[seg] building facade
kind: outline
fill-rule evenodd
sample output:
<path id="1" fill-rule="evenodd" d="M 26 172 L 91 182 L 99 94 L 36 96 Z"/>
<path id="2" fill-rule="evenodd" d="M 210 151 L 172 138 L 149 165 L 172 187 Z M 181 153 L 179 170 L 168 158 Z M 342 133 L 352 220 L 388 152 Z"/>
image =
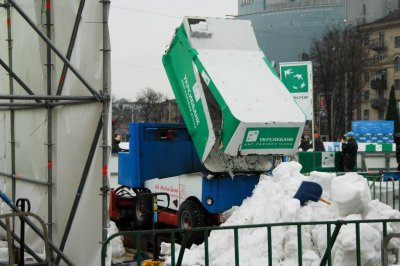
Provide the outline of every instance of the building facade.
<path id="1" fill-rule="evenodd" d="M 392 11 L 400 7 L 400 0 L 293 0 L 238 0 L 238 19 L 251 20 L 260 47 L 276 70 L 278 71 L 279 62 L 301 61 L 308 60 L 308 55 L 313 38 L 320 38 L 325 29 L 330 26 L 350 23 L 354 25 L 357 24 L 369 23 L 383 17 Z"/>
<path id="2" fill-rule="evenodd" d="M 385 118 L 389 95 L 391 87 L 394 86 L 397 103 L 399 103 L 400 97 L 400 10 L 396 10 L 388 15 L 371 23 L 366 24 L 361 27 L 364 34 L 364 43 L 369 55 L 369 64 L 366 68 L 364 74 L 364 82 L 362 108 L 362 120 L 382 120 Z"/>

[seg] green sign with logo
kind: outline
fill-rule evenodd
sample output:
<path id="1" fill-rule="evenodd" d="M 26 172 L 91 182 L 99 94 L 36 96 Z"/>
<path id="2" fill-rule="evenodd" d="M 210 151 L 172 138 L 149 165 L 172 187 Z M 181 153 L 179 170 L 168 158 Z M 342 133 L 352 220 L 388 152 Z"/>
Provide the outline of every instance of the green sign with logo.
<path id="1" fill-rule="evenodd" d="M 293 98 L 306 116 L 308 121 L 313 119 L 313 91 L 312 68 L 312 62 L 308 61 L 302 61 L 300 62 L 284 62 L 280 63 L 280 72 L 281 80 L 291 94 Z"/>
<path id="2" fill-rule="evenodd" d="M 281 79 L 291 94 L 292 93 L 299 93 L 308 92 L 308 76 L 307 65 L 300 65 L 296 66 L 292 65 L 293 66 L 282 66 L 281 69 Z"/>
<path id="3" fill-rule="evenodd" d="M 241 149 L 291 149 L 294 147 L 299 128 L 280 127 L 272 127 L 268 128 L 247 128 L 243 141 Z"/>

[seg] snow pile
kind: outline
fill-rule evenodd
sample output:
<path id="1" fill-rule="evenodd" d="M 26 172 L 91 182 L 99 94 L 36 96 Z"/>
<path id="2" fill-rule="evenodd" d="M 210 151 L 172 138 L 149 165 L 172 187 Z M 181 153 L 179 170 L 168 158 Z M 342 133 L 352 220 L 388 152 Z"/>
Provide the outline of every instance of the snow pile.
<path id="1" fill-rule="evenodd" d="M 333 179 L 331 183 L 331 196 L 335 201 L 337 205 L 340 216 L 346 216 L 352 214 L 362 214 L 366 209 L 368 204 L 371 199 L 371 196 L 367 181 L 366 179 L 356 173 L 349 173 L 344 176 L 340 176 Z"/>
<path id="2" fill-rule="evenodd" d="M 125 253 L 125 249 L 123 245 L 123 237 L 121 236 L 120 236 L 113 238 L 111 241 L 112 253 L 112 257 L 115 258 L 123 256 Z M 118 233 L 118 229 L 113 221 L 110 221 L 110 227 L 108 231 L 108 236 Z"/>
<path id="3" fill-rule="evenodd" d="M 8 263 L 8 245 L 7 241 L 0 241 L 0 263 Z"/>
<path id="4" fill-rule="evenodd" d="M 327 173 L 312 172 L 307 178 L 300 173 L 301 165 L 295 162 L 283 163 L 274 170 L 272 176 L 262 175 L 259 183 L 254 190 L 252 196 L 244 200 L 240 207 L 236 207 L 226 213 L 229 217 L 222 226 L 286 222 L 295 222 L 339 220 L 400 218 L 399 212 L 376 200 L 371 200 L 368 184 L 364 178 L 354 173 L 348 173 L 343 176 Z M 268 260 L 267 228 L 256 228 L 252 229 L 239 230 L 240 265 L 265 265 Z M 298 264 L 297 231 L 297 226 L 272 227 L 272 253 L 273 265 L 289 266 Z M 302 226 L 302 237 L 303 265 L 319 265 L 326 248 L 326 225 L 316 225 L 314 226 Z M 234 265 L 234 237 L 233 230 L 220 230 L 211 232 L 209 239 L 209 253 L 210 265 Z M 382 236 L 382 224 L 374 224 L 361 224 L 360 229 L 362 265 L 380 265 L 380 243 Z M 343 225 L 332 251 L 333 265 L 356 265 L 356 243 L 355 224 Z M 321 202 L 309 202 L 307 206 L 301 208 L 299 201 L 293 197 L 300 185 L 304 180 L 318 182 L 324 189 L 323 198 L 332 202 L 332 206 Z M 204 265 L 204 244 L 197 246 L 193 246 L 184 253 L 183 265 Z M 166 255 L 166 265 L 170 264 L 170 245 L 163 242 L 161 253 Z M 395 232 L 400 232 L 400 225 L 388 223 L 387 228 L 388 233 Z M 392 248 L 400 245 L 399 240 L 392 240 Z M 178 257 L 180 245 L 176 245 L 176 258 Z M 391 263 L 395 263 L 395 256 L 390 254 Z"/>

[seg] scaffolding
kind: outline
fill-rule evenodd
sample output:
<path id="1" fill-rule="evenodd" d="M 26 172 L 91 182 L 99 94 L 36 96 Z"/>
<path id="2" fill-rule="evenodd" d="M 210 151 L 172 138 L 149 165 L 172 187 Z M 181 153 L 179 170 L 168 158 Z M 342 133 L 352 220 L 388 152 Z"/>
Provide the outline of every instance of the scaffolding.
<path id="1" fill-rule="evenodd" d="M 78 207 L 82 200 L 88 178 L 97 172 L 92 170 L 96 168 L 101 175 L 101 202 L 101 221 L 102 227 L 101 240 L 105 241 L 107 237 L 108 221 L 108 195 L 109 191 L 108 178 L 109 143 L 110 105 L 110 47 L 108 27 L 108 17 L 110 4 L 110 0 L 96 1 L 90 1 L 80 0 L 76 13 L 66 52 L 56 46 L 54 39 L 54 25 L 53 20 L 55 5 L 54 0 L 33 0 L 29 2 L 32 6 L 43 4 L 39 15 L 41 19 L 42 29 L 31 17 L 23 8 L 27 5 L 26 1 L 5 0 L 0 5 L 6 11 L 8 60 L 0 55 L 0 64 L 8 76 L 8 95 L 5 87 L 0 88 L 0 112 L 7 116 L 7 148 L 8 152 L 7 156 L 8 170 L 0 171 L 0 175 L 11 181 L 11 201 L 16 202 L 20 182 L 34 186 L 45 186 L 47 190 L 47 210 L 45 215 L 47 222 L 48 240 L 53 242 L 55 225 L 56 226 L 59 245 L 59 250 L 64 251 L 73 223 L 76 219 Z M 62 123 L 58 120 L 55 124 L 55 108 L 68 108 L 80 107 L 87 105 L 101 114 L 95 119 L 97 125 L 89 134 L 92 140 L 88 151 L 80 150 L 81 156 L 87 155 L 76 190 L 70 210 L 66 210 L 69 214 L 65 228 L 62 229 L 58 227 L 54 217 L 54 210 L 61 207 L 54 204 L 55 195 L 56 183 L 54 176 L 54 165 L 61 166 L 63 162 L 54 158 L 54 150 L 60 142 L 65 141 L 61 137 L 55 138 L 54 134 L 59 134 L 60 128 L 56 126 Z M 46 141 L 45 145 L 47 150 L 47 180 L 38 179 L 34 173 L 21 175 L 18 171 L 17 163 L 19 159 L 16 146 L 18 142 L 16 132 L 21 128 L 17 126 L 19 112 L 38 109 L 45 110 L 46 114 L 45 122 L 47 127 Z M 86 21 L 102 27 L 102 47 L 99 52 L 102 59 L 102 88 L 93 87 L 82 72 L 83 66 L 77 67 L 71 63 L 75 50 L 80 49 L 77 45 L 78 34 L 85 16 L 85 8 L 88 4 L 92 5 L 102 5 L 102 21 Z M 19 47 L 25 47 L 25 44 L 14 47 L 13 32 L 13 19 L 17 16 L 23 19 L 27 26 L 35 32 L 45 47 L 45 53 L 41 52 L 41 56 L 45 55 L 45 66 L 46 72 L 43 76 L 43 82 L 47 93 L 39 96 L 31 86 L 28 74 L 21 74 L 14 70 L 14 55 L 21 52 Z M 87 92 L 81 91 L 74 96 L 71 89 L 64 95 L 68 75 L 74 75 L 68 80 L 77 79 Z M 98 148 L 102 159 L 101 168 L 95 164 L 96 152 Z M 62 70 L 57 73 L 54 69 L 56 59 L 62 61 Z M 69 5 L 73 8 L 76 3 L 61 3 L 57 3 L 59 7 Z M 59 264 L 62 257 L 58 252 L 54 263 Z M 26 150 L 31 156 L 35 156 L 35 150 Z M 64 259 L 65 264 L 71 264 Z M 74 261 L 77 265 L 83 263 Z M 16 82 L 19 87 L 15 90 Z M 39 51 L 30 51 L 34 54 Z M 63 201 L 58 199 L 56 203 Z M 97 245 L 100 251 L 101 245 Z M 70 86 L 75 83 L 69 82 Z M 76 128 L 72 130 L 80 130 Z"/>

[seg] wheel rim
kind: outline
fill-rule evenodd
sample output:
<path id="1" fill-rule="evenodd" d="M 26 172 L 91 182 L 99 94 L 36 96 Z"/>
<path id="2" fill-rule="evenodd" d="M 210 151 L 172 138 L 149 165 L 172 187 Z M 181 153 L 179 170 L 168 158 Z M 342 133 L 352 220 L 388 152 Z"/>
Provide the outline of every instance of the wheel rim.
<path id="1" fill-rule="evenodd" d="M 191 228 L 192 226 L 192 220 L 191 216 L 189 212 L 185 210 L 185 211 L 182 212 L 181 219 L 181 227 L 184 229 Z"/>
<path id="2" fill-rule="evenodd" d="M 143 203 L 144 202 L 140 201 L 136 204 L 136 209 L 135 213 L 137 220 L 141 222 L 142 221 L 144 220 L 144 216 L 145 214 L 144 210 Z"/>

